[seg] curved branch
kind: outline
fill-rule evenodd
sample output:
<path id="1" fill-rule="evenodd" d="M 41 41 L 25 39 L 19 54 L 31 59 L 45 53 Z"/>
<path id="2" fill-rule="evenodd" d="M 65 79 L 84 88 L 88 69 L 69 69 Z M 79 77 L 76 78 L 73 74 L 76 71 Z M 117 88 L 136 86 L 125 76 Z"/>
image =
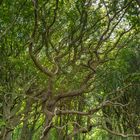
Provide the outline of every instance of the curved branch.
<path id="1" fill-rule="evenodd" d="M 37 68 L 45 74 L 49 76 L 50 77 L 52 77 L 54 74 L 45 67 L 42 66 L 39 61 L 33 53 L 33 44 L 35 39 L 36 31 L 37 33 L 38 23 L 38 12 L 37 14 L 38 6 L 38 1 L 37 0 L 33 0 L 34 12 L 34 18 L 35 24 L 34 22 L 34 27 L 31 37 L 31 41 L 29 45 L 29 52 L 30 56 Z"/>
<path id="2" fill-rule="evenodd" d="M 80 88 L 75 90 L 69 91 L 65 93 L 60 94 L 54 97 L 55 101 L 56 102 L 57 102 L 62 99 L 64 98 L 71 97 L 79 96 L 83 93 L 84 93 L 86 89 L 87 89 L 89 85 L 88 82 L 94 75 L 93 71 L 92 73 L 89 73 L 83 81 Z"/>
<path id="3" fill-rule="evenodd" d="M 120 136 L 125 138 L 132 137 L 140 137 L 140 134 L 125 134 L 117 132 L 111 130 L 106 127 L 103 127 L 103 129 L 114 135 Z"/>

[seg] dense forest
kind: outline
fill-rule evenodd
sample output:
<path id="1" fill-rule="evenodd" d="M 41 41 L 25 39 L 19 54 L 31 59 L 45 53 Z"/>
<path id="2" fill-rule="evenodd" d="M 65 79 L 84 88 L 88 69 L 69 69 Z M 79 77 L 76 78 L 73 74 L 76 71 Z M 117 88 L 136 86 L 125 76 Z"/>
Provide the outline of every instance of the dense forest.
<path id="1" fill-rule="evenodd" d="M 0 0 L 0 140 L 140 140 L 140 0 Z"/>

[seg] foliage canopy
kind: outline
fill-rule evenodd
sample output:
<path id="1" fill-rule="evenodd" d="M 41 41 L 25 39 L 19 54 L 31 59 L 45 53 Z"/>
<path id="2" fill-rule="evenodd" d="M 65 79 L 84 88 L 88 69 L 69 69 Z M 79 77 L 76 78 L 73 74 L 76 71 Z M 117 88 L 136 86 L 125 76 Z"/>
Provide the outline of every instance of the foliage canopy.
<path id="1" fill-rule="evenodd" d="M 109 1 L 109 0 L 36 0 L 1 0 L 0 3 L 0 92 L 0 139 L 7 140 L 72 140 L 93 139 L 97 140 L 102 139 L 112 140 L 127 139 L 140 139 L 140 94 L 140 45 L 140 0 L 124 0 L 120 1 L 116 0 Z"/>

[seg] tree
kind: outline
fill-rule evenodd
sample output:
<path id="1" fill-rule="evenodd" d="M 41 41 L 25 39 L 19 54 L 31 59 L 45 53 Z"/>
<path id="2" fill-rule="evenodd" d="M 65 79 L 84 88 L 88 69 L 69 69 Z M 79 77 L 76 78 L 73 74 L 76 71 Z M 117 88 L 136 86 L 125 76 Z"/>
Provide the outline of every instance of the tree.
<path id="1" fill-rule="evenodd" d="M 74 138 L 76 140 L 86 138 L 86 134 L 96 127 L 109 133 L 126 137 L 139 137 L 139 125 L 136 132 L 131 130 L 125 131 L 126 124 L 128 117 L 123 111 L 122 107 L 130 103 L 126 108 L 131 111 L 131 105 L 139 104 L 136 100 L 137 96 L 130 98 L 129 92 L 138 89 L 130 79 L 124 82 L 121 78 L 117 79 L 120 75 L 117 73 L 131 75 L 131 69 L 125 68 L 127 65 L 125 59 L 128 56 L 122 56 L 130 49 L 134 50 L 132 45 L 137 46 L 139 37 L 139 1 L 125 0 L 119 2 L 115 0 L 111 1 L 105 0 L 93 1 L 95 0 L 68 0 L 70 1 L 63 0 L 45 1 L 39 0 L 28 1 L 14 0 L 13 2 L 6 0 L 0 3 L 2 13 L 1 28 L 2 28 L 0 38 L 1 42 L 0 46 L 1 54 L 1 67 L 0 72 L 2 76 L 0 89 L 1 89 L 0 99 L 2 102 L 0 108 L 2 108 L 1 115 L 2 121 L 1 137 L 4 140 L 9 140 L 12 136 L 16 139 L 39 139 L 44 140 L 56 138 L 61 139 L 70 139 Z M 139 116 L 134 111 L 134 118 Z M 133 73 L 138 78 L 139 73 Z M 127 89 L 128 95 L 124 96 Z M 107 121 L 113 117 L 110 123 Z M 123 126 L 123 131 L 119 128 Z M 118 111 L 121 112 L 117 117 Z M 121 116 L 121 120 L 117 119 Z M 19 134 L 18 138 L 15 134 Z M 132 57 L 130 61 L 134 60 Z"/>

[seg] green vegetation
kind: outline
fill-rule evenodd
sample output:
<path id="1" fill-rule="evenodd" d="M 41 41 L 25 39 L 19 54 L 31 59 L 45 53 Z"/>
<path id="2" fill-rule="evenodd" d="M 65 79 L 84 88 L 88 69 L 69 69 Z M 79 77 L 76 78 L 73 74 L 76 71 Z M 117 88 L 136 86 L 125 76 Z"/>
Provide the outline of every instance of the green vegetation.
<path id="1" fill-rule="evenodd" d="M 0 0 L 0 140 L 140 140 L 140 0 L 55 0 Z"/>

